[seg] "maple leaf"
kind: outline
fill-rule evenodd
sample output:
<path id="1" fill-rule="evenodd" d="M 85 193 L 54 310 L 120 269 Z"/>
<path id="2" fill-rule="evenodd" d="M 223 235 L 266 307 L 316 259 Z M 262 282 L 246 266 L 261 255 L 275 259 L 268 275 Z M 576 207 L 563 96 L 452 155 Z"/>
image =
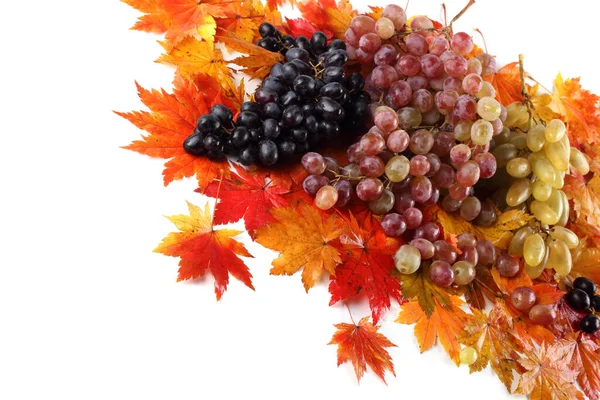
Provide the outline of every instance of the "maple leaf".
<path id="1" fill-rule="evenodd" d="M 211 43 L 215 33 L 216 25 L 214 17 L 225 17 L 224 7 L 219 4 L 213 4 L 196 0 L 121 0 L 127 4 L 146 14 L 139 19 L 132 29 L 162 34 L 164 33 L 166 41 L 165 46 L 169 50 L 190 36 L 196 36 L 204 39 Z"/>
<path id="2" fill-rule="evenodd" d="M 383 7 L 373 6 L 369 6 L 370 12 L 366 14 L 368 16 L 372 18 L 377 21 L 378 20 L 382 17 L 383 9 Z"/>
<path id="3" fill-rule="evenodd" d="M 293 37 L 304 36 L 310 39 L 314 33 L 318 31 L 310 22 L 306 20 L 301 18 L 293 19 L 286 18 L 286 21 L 289 27 L 290 33 Z M 329 41 L 333 38 L 333 33 L 328 30 L 323 31 Z"/>
<path id="4" fill-rule="evenodd" d="M 470 366 L 470 373 L 481 371 L 489 364 L 510 393 L 513 379 L 513 371 L 517 366 L 514 360 L 515 356 L 515 351 L 520 348 L 510 333 L 510 318 L 506 314 L 504 309 L 497 304 L 488 314 L 477 309 L 471 309 L 473 315 L 465 321 L 465 327 L 459 338 L 460 342 L 466 346 L 471 346 L 477 350 L 478 357 L 475 363 Z"/>
<path id="5" fill-rule="evenodd" d="M 585 182 L 585 179 L 569 179 L 569 185 L 568 196 L 573 200 L 573 210 L 575 213 L 575 220 L 572 225 L 576 231 L 584 236 L 587 236 L 596 243 L 596 245 L 600 244 L 600 176 L 594 175 L 589 181 Z"/>
<path id="6" fill-rule="evenodd" d="M 283 5 L 287 3 L 291 5 L 293 7 L 295 4 L 295 0 L 267 0 L 267 6 L 271 9 L 277 9 L 278 7 Z"/>
<path id="7" fill-rule="evenodd" d="M 495 282 L 498 287 L 504 294 L 509 295 L 518 287 L 524 286 L 527 287 L 531 287 L 533 282 L 525 270 L 523 263 L 523 259 L 519 258 L 517 259 L 520 265 L 519 272 L 515 276 L 508 278 L 500 275 L 499 270 L 495 264 L 491 269 L 491 274 Z"/>
<path id="8" fill-rule="evenodd" d="M 298 3 L 298 9 L 301 11 L 303 18 L 309 21 L 320 31 L 324 31 L 328 30 L 332 32 L 334 38 L 343 40 L 345 32 L 348 28 L 353 17 L 358 16 L 357 10 L 353 10 L 352 6 L 348 0 L 341 0 L 336 3 L 335 0 L 322 0 L 310 1 L 306 0 Z"/>
<path id="9" fill-rule="evenodd" d="M 600 249 L 596 247 L 589 247 L 586 238 L 582 238 L 578 246 L 572 251 L 573 263 L 571 274 L 575 276 L 584 276 L 590 279 L 600 285 Z"/>
<path id="10" fill-rule="evenodd" d="M 600 400 L 600 346 L 593 341 L 588 339 L 582 333 L 574 333 L 568 335 L 556 344 L 562 351 L 566 352 L 566 360 L 570 369 L 577 373 L 577 381 L 580 387 L 591 400 Z"/>
<path id="11" fill-rule="evenodd" d="M 560 113 L 565 116 L 568 127 L 567 131 L 571 144 L 575 146 L 586 143 L 596 143 L 600 137 L 600 110 L 598 107 L 600 97 L 581 87 L 580 78 L 573 78 L 564 80 L 560 72 L 554 81 L 555 89 L 553 96 L 556 101 Z"/>
<path id="12" fill-rule="evenodd" d="M 331 275 L 335 275 L 335 266 L 342 261 L 338 250 L 329 243 L 338 238 L 342 232 L 341 221 L 336 214 L 327 215 L 308 205 L 304 204 L 297 209 L 291 208 L 279 208 L 271 209 L 271 213 L 276 221 L 260 228 L 256 233 L 256 241 L 267 248 L 281 252 L 280 256 L 272 262 L 273 267 L 270 272 L 275 275 L 291 275 L 303 268 L 302 279 L 306 292 L 320 279 L 324 270 Z"/>
<path id="13" fill-rule="evenodd" d="M 219 83 L 213 79 L 205 76 L 199 76 L 192 80 L 187 80 L 180 77 L 175 80 L 172 95 L 164 90 L 146 90 L 136 83 L 140 98 L 150 111 L 137 111 L 126 113 L 116 112 L 116 114 L 127 119 L 139 128 L 146 131 L 150 134 L 123 147 L 152 157 L 167 159 L 163 173 L 165 186 L 173 181 L 187 177 L 196 176 L 200 187 L 204 189 L 215 178 L 221 175 L 229 178 L 229 165 L 227 161 L 214 162 L 205 157 L 197 157 L 187 154 L 183 148 L 183 142 L 195 129 L 197 119 L 202 115 L 208 113 L 211 106 L 220 102 L 233 109 L 234 102 L 228 97 L 222 96 Z"/>
<path id="14" fill-rule="evenodd" d="M 562 400 L 583 399 L 582 395 L 573 384 L 577 376 L 576 372 L 570 369 L 562 351 L 559 346 L 555 345 L 548 346 L 544 344 L 530 349 L 526 352 L 526 356 L 521 358 L 518 363 L 527 371 L 522 374 L 517 388 L 515 393 L 530 395 L 529 400 L 546 400 L 551 399 Z"/>
<path id="15" fill-rule="evenodd" d="M 226 85 L 231 82 L 233 77 L 231 69 L 227 66 L 227 62 L 223 58 L 222 52 L 218 49 L 214 48 L 213 44 L 206 41 L 200 41 L 193 37 L 187 37 L 175 46 L 169 51 L 163 41 L 161 44 L 168 52 L 160 56 L 157 62 L 173 64 L 177 69 L 177 74 L 187 79 L 191 79 L 200 74 L 211 76 L 224 85 Z"/>
<path id="16" fill-rule="evenodd" d="M 270 208 L 288 206 L 287 202 L 281 195 L 289 193 L 288 189 L 277 187 L 272 181 L 267 180 L 264 173 L 249 174 L 245 169 L 235 169 L 230 178 L 211 182 L 203 193 L 210 197 L 217 197 L 221 193 L 220 197 L 215 209 L 214 221 L 219 225 L 234 222 L 244 218 L 246 230 L 253 231 L 274 220 L 269 211 Z"/>
<path id="17" fill-rule="evenodd" d="M 586 314 L 586 313 L 575 311 L 567 304 L 564 298 L 562 298 L 554 305 L 554 309 L 556 312 L 556 317 L 552 323 L 552 324 L 547 327 L 555 334 L 560 337 L 561 337 L 579 330 L 579 324 L 581 320 Z"/>
<path id="18" fill-rule="evenodd" d="M 242 56 L 229 61 L 232 63 L 242 67 L 241 72 L 250 76 L 251 79 L 263 79 L 269 74 L 271 67 L 275 64 L 284 61 L 284 56 L 277 52 L 271 52 L 251 43 L 239 39 L 228 33 L 224 33 L 217 36 L 217 39 L 225 44 L 228 48 L 241 53 L 247 54 L 248 57 Z"/>
<path id="19" fill-rule="evenodd" d="M 337 329 L 329 344 L 334 344 L 338 345 L 337 353 L 338 359 L 338 366 L 348 361 L 352 362 L 358 381 L 362 378 L 366 369 L 367 365 L 385 382 L 384 372 L 388 370 L 395 376 L 394 366 L 391 357 L 385 347 L 397 347 L 382 334 L 378 332 L 378 328 L 369 322 L 369 317 L 364 317 L 356 324 L 341 323 L 334 325 Z"/>
<path id="20" fill-rule="evenodd" d="M 340 301 L 346 301 L 365 295 L 368 299 L 374 323 L 377 323 L 384 313 L 391 306 L 390 297 L 401 303 L 400 283 L 392 273 L 395 269 L 392 256 L 399 247 L 398 241 L 386 236 L 377 220 L 370 218 L 363 219 L 359 222 L 351 213 L 340 238 L 339 248 L 342 252 L 342 263 L 337 266 L 329 286 L 331 297 L 330 306 Z"/>
<path id="21" fill-rule="evenodd" d="M 225 18 L 216 18 L 216 27 L 218 32 L 227 32 L 243 41 L 249 42 L 253 42 L 258 30 L 259 25 L 263 22 L 265 16 L 262 5 L 259 1 L 253 0 L 244 0 L 231 3 L 231 6 L 224 10 Z"/>
<path id="22" fill-rule="evenodd" d="M 504 66 L 495 73 L 484 76 L 484 80 L 490 82 L 494 87 L 496 91 L 496 98 L 501 104 L 506 105 L 519 101 L 523 101 L 522 88 L 522 84 L 520 75 L 519 62 L 514 62 Z"/>
<path id="23" fill-rule="evenodd" d="M 526 225 L 529 220 L 533 218 L 533 216 L 521 210 L 510 210 L 499 215 L 495 225 L 488 227 L 484 227 L 476 226 L 461 218 L 457 215 L 449 214 L 436 205 L 428 207 L 426 212 L 432 220 L 438 222 L 442 227 L 445 232 L 456 233 L 456 232 L 473 234 L 479 239 L 485 239 L 489 240 L 497 247 L 501 249 L 507 249 L 512 237 L 512 231 L 520 228 Z"/>
<path id="24" fill-rule="evenodd" d="M 304 180 L 309 174 L 304 168 L 301 163 L 295 163 L 293 164 L 279 167 L 277 170 L 273 170 L 269 171 L 269 178 L 275 182 L 277 186 L 292 189 L 297 188 L 295 187 L 301 188 Z"/>
<path id="25" fill-rule="evenodd" d="M 533 106 L 531 110 L 534 118 L 539 119 L 546 121 L 549 121 L 556 118 L 562 117 L 552 109 L 553 99 L 552 95 L 548 93 L 544 93 L 539 91 L 539 84 L 536 84 L 532 86 L 528 85 L 527 90 L 528 96 Z"/>
<path id="26" fill-rule="evenodd" d="M 427 317 L 431 317 L 435 310 L 436 304 L 440 304 L 444 307 L 451 307 L 450 297 L 446 289 L 434 284 L 430 277 L 429 269 L 429 265 L 423 265 L 415 273 L 406 275 L 401 275 L 400 279 L 402 282 L 402 294 L 405 299 L 416 299 L 421 308 L 425 313 Z"/>
<path id="27" fill-rule="evenodd" d="M 486 306 L 486 298 L 492 302 L 495 302 L 500 291 L 495 282 L 492 276 L 490 268 L 486 266 L 476 266 L 476 277 L 474 281 L 467 285 L 463 286 L 465 298 L 466 302 L 472 307 L 480 310 L 484 310 Z"/>
<path id="28" fill-rule="evenodd" d="M 465 326 L 465 321 L 469 316 L 460 308 L 465 304 L 458 296 L 451 296 L 449 306 L 445 307 L 440 304 L 435 298 L 434 301 L 434 311 L 429 318 L 419 304 L 415 300 L 401 305 L 401 311 L 396 322 L 403 324 L 416 324 L 414 328 L 414 333 L 419 344 L 421 353 L 433 347 L 438 340 L 453 361 L 458 365 L 460 357 L 460 352 L 461 348 L 458 339 Z"/>
<path id="29" fill-rule="evenodd" d="M 208 203 L 204 206 L 204 211 L 199 207 L 187 202 L 190 215 L 178 215 L 167 217 L 180 230 L 166 236 L 154 251 L 165 255 L 180 258 L 178 277 L 178 281 L 200 278 L 208 271 L 213 275 L 216 296 L 218 301 L 227 289 L 230 274 L 250 288 L 254 290 L 251 280 L 252 276 L 244 262 L 237 256 L 252 257 L 243 244 L 232 238 L 243 232 L 227 229 L 214 230 L 213 222 Z"/>

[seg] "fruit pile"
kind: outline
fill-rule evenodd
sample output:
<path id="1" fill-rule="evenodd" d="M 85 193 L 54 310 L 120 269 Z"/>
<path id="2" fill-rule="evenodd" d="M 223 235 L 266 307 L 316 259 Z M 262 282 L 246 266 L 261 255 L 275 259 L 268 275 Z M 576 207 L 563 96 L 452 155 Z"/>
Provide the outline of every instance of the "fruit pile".
<path id="1" fill-rule="evenodd" d="M 600 97 L 582 88 L 578 79 L 556 78 L 554 94 L 545 91 L 524 69 L 523 59 L 498 69 L 493 55 L 476 45 L 470 33 L 454 31 L 454 22 L 473 4 L 473 0 L 448 23 L 442 24 L 420 14 L 409 19 L 404 9 L 394 4 L 359 14 L 347 1 L 317 0 L 297 2 L 302 18 L 283 20 L 277 10 L 254 1 L 248 29 L 216 16 L 217 33 L 208 40 L 189 35 L 190 21 L 178 35 L 168 29 L 165 60 L 178 67 L 174 93 L 140 90 L 140 96 L 151 111 L 120 114 L 151 134 L 127 148 L 166 159 L 165 183 L 195 175 L 199 193 L 217 199 L 213 214 L 189 203 L 190 215 L 170 218 L 180 231 L 167 236 L 155 251 L 181 258 L 178 280 L 196 279 L 209 272 L 214 276 L 217 299 L 226 291 L 230 274 L 252 289 L 251 274 L 242 259 L 251 255 L 234 237 L 239 232 L 214 227 L 242 220 L 252 240 L 279 253 L 270 272 L 275 275 L 292 275 L 302 270 L 302 283 L 307 291 L 328 275 L 332 306 L 366 298 L 372 313 L 355 324 L 340 323 L 331 343 L 338 345 L 338 363 L 353 362 L 359 380 L 368 364 L 383 380 L 385 371 L 395 371 L 387 348 L 394 345 L 376 327 L 395 300 L 401 305 L 397 323 L 414 325 L 421 352 L 438 342 L 456 364 L 467 364 L 473 373 L 490 365 L 509 391 L 539 398 L 581 398 L 580 388 L 589 398 L 600 398 L 600 294 L 595 293 L 600 280 L 600 146 Z M 260 83 L 248 98 L 243 83 L 235 84 L 230 73 L 233 65 Z M 246 55 L 226 61 L 216 43 Z M 198 49 L 211 64 L 193 68 Z M 196 22 L 194 33 L 204 34 L 203 21 Z M 549 377 L 539 373 L 547 366 L 557 373 Z M 212 6 L 231 11 L 227 3 Z"/>
<path id="2" fill-rule="evenodd" d="M 362 118 L 366 113 L 370 97 L 363 91 L 364 81 L 360 74 L 354 73 L 347 76 L 344 67 L 348 60 L 345 43 L 341 40 L 333 40 L 328 44 L 324 33 L 315 31 L 310 40 L 303 36 L 295 38 L 290 35 L 282 35 L 271 23 L 263 22 L 258 29 L 262 38 L 256 44 L 270 51 L 277 51 L 285 56 L 285 64 L 275 64 L 254 94 L 254 100 L 243 103 L 234 123 L 232 112 L 222 105 L 214 105 L 209 114 L 201 116 L 193 133 L 183 143 L 186 152 L 197 157 L 205 155 L 211 160 L 221 160 L 228 154 L 234 156 L 244 165 L 259 164 L 264 167 L 272 166 L 279 162 L 294 161 L 294 154 L 303 154 L 312 149 L 319 148 L 325 142 L 343 133 L 352 134 L 360 133 Z"/>

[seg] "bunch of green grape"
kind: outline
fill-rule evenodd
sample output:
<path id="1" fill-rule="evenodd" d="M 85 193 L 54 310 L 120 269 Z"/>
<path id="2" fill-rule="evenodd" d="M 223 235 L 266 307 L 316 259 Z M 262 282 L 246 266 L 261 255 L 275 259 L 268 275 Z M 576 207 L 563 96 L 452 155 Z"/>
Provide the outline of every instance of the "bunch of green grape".
<path id="1" fill-rule="evenodd" d="M 575 248 L 579 242 L 577 235 L 565 227 L 568 221 L 570 207 L 567 196 L 562 190 L 565 178 L 572 166 L 584 175 L 589 172 L 589 164 L 583 153 L 570 145 L 565 124 L 560 119 L 554 119 L 545 124 L 535 124 L 525 104 L 518 102 L 507 105 L 507 116 L 504 130 L 494 138 L 495 147 L 491 150 L 497 161 L 497 167 L 505 172 L 496 175 L 497 184 L 507 188 L 498 191 L 495 195 L 496 204 L 505 209 L 521 209 L 532 214 L 535 218 L 529 225 L 522 228 L 515 233 L 508 250 L 509 254 L 524 258 L 526 270 L 530 277 L 537 279 L 546 268 L 554 269 L 559 275 L 566 275 L 571 271 L 572 263 L 570 250 Z"/>

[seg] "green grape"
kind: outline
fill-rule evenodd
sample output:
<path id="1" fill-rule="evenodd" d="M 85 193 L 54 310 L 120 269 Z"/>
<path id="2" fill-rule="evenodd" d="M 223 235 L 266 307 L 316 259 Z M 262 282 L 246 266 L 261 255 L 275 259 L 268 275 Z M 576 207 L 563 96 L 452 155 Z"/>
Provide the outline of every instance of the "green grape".
<path id="1" fill-rule="evenodd" d="M 527 145 L 529 149 L 533 152 L 538 152 L 543 148 L 545 141 L 545 127 L 542 125 L 536 125 L 529 130 L 527 134 Z"/>
<path id="2" fill-rule="evenodd" d="M 403 180 L 408 176 L 410 169 L 410 163 L 408 159 L 402 155 L 391 157 L 387 163 L 385 167 L 385 174 L 391 182 L 399 182 Z"/>
<path id="3" fill-rule="evenodd" d="M 535 199 L 541 201 L 545 201 L 549 199 L 552 193 L 552 185 L 539 179 L 532 183 L 532 194 Z"/>
<path id="4" fill-rule="evenodd" d="M 559 240 L 553 240 L 548 244 L 549 250 L 549 255 L 548 262 L 546 267 L 554 269 L 559 275 L 564 276 L 568 275 L 570 273 L 572 266 L 572 259 L 571 254 L 567 246 L 563 241 Z"/>
<path id="5" fill-rule="evenodd" d="M 590 167 L 588 162 L 584 154 L 579 150 L 577 148 L 571 147 L 570 152 L 570 158 L 569 163 L 583 175 L 589 174 Z"/>
<path id="6" fill-rule="evenodd" d="M 486 81 L 483 81 L 481 90 L 476 94 L 477 98 L 481 99 L 485 97 L 489 97 L 494 98 L 496 94 L 495 88 L 494 88 L 492 84 Z"/>
<path id="7" fill-rule="evenodd" d="M 498 146 L 492 151 L 492 153 L 496 159 L 497 163 L 497 168 L 500 169 L 505 167 L 510 160 L 514 158 L 518 155 L 518 151 L 514 145 L 509 143 L 505 143 Z"/>
<path id="8" fill-rule="evenodd" d="M 544 257 L 542 261 L 536 266 L 532 266 L 526 263 L 525 262 L 524 268 L 529 277 L 533 279 L 537 279 L 543 272 L 546 268 L 548 262 L 549 256 L 549 250 L 548 246 L 545 246 L 544 255 Z"/>
<path id="9" fill-rule="evenodd" d="M 565 228 L 561 226 L 554 226 L 550 232 L 550 236 L 554 239 L 560 240 L 566 244 L 569 249 L 574 249 L 578 246 L 579 242 L 579 238 L 574 232 L 569 229 Z"/>
<path id="10" fill-rule="evenodd" d="M 568 222 L 569 218 L 570 211 L 570 207 L 568 199 L 565 193 L 561 190 L 559 190 L 559 193 L 561 197 L 563 205 L 563 209 L 562 213 L 559 217 L 559 220 L 555 225 L 562 227 L 566 226 Z"/>
<path id="11" fill-rule="evenodd" d="M 566 171 L 558 171 L 555 167 L 555 179 L 552 183 L 552 187 L 556 189 L 562 189 L 564 185 L 564 179 L 566 175 Z"/>
<path id="12" fill-rule="evenodd" d="M 474 265 L 467 261 L 462 260 L 457 262 L 452 265 L 454 272 L 454 283 L 461 286 L 470 284 L 474 280 L 476 276 L 476 271 Z"/>
<path id="13" fill-rule="evenodd" d="M 530 205 L 530 209 L 532 213 L 537 220 L 541 222 L 549 225 L 553 225 L 558 222 L 559 216 L 553 211 L 549 205 L 543 202 L 537 200 L 533 200 Z"/>
<path id="14" fill-rule="evenodd" d="M 569 166 L 570 154 L 570 145 L 569 141 L 568 136 L 564 135 L 559 141 L 552 143 L 548 141 L 544 147 L 546 157 L 548 158 L 557 169 L 559 171 L 568 171 Z"/>
<path id="15" fill-rule="evenodd" d="M 498 101 L 491 97 L 482 97 L 477 103 L 476 107 L 477 113 L 482 118 L 487 121 L 493 121 L 499 118 L 501 111 L 501 106 Z"/>
<path id="16" fill-rule="evenodd" d="M 525 178 L 517 179 L 510 187 L 507 193 L 506 198 L 506 202 L 508 206 L 513 207 L 517 206 L 523 203 L 530 197 L 531 193 L 531 182 Z"/>
<path id="17" fill-rule="evenodd" d="M 511 138 L 509 142 L 510 143 L 514 145 L 518 150 L 523 150 L 527 148 L 527 138 L 526 134 L 520 133 L 515 133 Z"/>
<path id="18" fill-rule="evenodd" d="M 533 162 L 532 168 L 535 175 L 541 180 L 550 184 L 554 182 L 556 178 L 555 175 L 555 171 L 551 162 L 544 158 L 539 158 L 534 164 Z"/>
<path id="19" fill-rule="evenodd" d="M 477 350 L 474 348 L 470 346 L 466 347 L 464 347 L 460 352 L 460 362 L 461 364 L 470 365 L 474 364 L 477 360 L 478 356 Z"/>
<path id="20" fill-rule="evenodd" d="M 454 135 L 456 140 L 459 141 L 463 142 L 469 140 L 471 137 L 471 128 L 473 124 L 473 122 L 468 120 L 460 120 L 462 121 L 458 122 L 454 128 Z"/>
<path id="21" fill-rule="evenodd" d="M 552 119 L 547 125 L 545 131 L 545 137 L 547 141 L 552 143 L 556 142 L 560 140 L 565 136 L 566 132 L 566 127 L 562 120 L 556 119 Z"/>
<path id="22" fill-rule="evenodd" d="M 421 257 L 420 252 L 417 248 L 410 245 L 403 245 L 394 255 L 394 262 L 397 269 L 400 273 L 405 274 L 411 274 L 415 272 L 419 269 L 421 262 Z"/>
<path id="23" fill-rule="evenodd" d="M 493 138 L 496 145 L 497 146 L 507 143 L 508 143 L 511 137 L 511 132 L 509 128 L 505 126 L 501 132 Z"/>
<path id="24" fill-rule="evenodd" d="M 532 171 L 531 165 L 527 159 L 523 157 L 514 158 L 507 163 L 506 168 L 507 173 L 513 177 L 518 178 L 524 178 L 530 175 Z"/>
<path id="25" fill-rule="evenodd" d="M 534 233 L 533 228 L 526 226 L 519 229 L 514 235 L 509 245 L 508 254 L 515 255 L 519 257 L 523 256 L 524 247 L 524 243 L 527 238 Z"/>
<path id="26" fill-rule="evenodd" d="M 526 108 L 524 104 L 520 102 L 514 102 L 506 106 L 507 116 L 504 122 L 504 125 L 509 127 L 517 125 L 517 121 L 521 118 L 522 113 L 526 113 Z"/>
<path id="27" fill-rule="evenodd" d="M 493 127 L 491 123 L 483 119 L 479 119 L 472 124 L 471 131 L 471 139 L 474 144 L 484 146 L 488 144 L 491 140 L 493 136 Z"/>
<path id="28" fill-rule="evenodd" d="M 555 212 L 557 216 L 561 216 L 563 212 L 563 202 L 561 194 L 560 196 L 561 191 L 556 189 L 553 189 L 551 195 L 549 199 L 544 202 L 549 205 L 551 209 Z"/>
<path id="29" fill-rule="evenodd" d="M 545 244 L 543 238 L 538 234 L 534 234 L 527 237 L 524 243 L 523 251 L 523 255 L 526 263 L 531 266 L 534 267 L 540 264 L 545 256 Z"/>

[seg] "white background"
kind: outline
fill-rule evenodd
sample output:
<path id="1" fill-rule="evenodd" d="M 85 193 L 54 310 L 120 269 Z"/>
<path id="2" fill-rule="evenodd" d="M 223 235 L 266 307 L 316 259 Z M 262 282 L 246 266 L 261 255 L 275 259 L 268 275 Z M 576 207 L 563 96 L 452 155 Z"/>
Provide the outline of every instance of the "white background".
<path id="1" fill-rule="evenodd" d="M 32 0 L 0 2 L 0 256 L 0 399 L 222 399 L 387 398 L 504 399 L 510 396 L 490 370 L 469 377 L 467 367 L 456 368 L 439 348 L 420 355 L 410 327 L 394 323 L 397 307 L 387 315 L 380 330 L 399 346 L 391 350 L 398 378 L 388 376 L 388 387 L 370 372 L 358 386 L 350 364 L 336 368 L 336 347 L 326 345 L 334 331 L 332 324 L 350 321 L 344 308 L 327 306 L 329 299 L 325 282 L 305 294 L 299 276 L 277 277 L 267 274 L 273 254 L 242 238 L 256 258 L 247 261 L 254 278 L 255 293 L 234 280 L 220 303 L 215 301 L 211 278 L 198 283 L 176 283 L 177 260 L 150 252 L 173 227 L 163 216 L 186 212 L 185 199 L 200 204 L 205 200 L 192 192 L 195 184 L 190 180 L 162 187 L 161 162 L 118 148 L 139 137 L 140 131 L 110 111 L 140 109 L 133 80 L 147 87 L 170 87 L 172 69 L 152 62 L 161 54 L 156 36 L 128 30 L 140 13 L 117 1 Z M 472 32 L 473 27 L 484 31 L 489 49 L 503 63 L 515 60 L 520 52 L 525 54 L 526 69 L 548 86 L 559 69 L 566 76 L 583 76 L 583 85 L 599 94 L 597 51 L 597 1 L 512 1 L 480 0 L 454 27 Z M 440 18 L 440 0 L 411 0 L 409 14 L 424 13 Z M 450 19 L 467 1 L 447 1 Z M 367 308 L 356 308 L 355 319 L 368 314 Z M 355 5 L 363 9 L 367 2 L 355 0 Z"/>

